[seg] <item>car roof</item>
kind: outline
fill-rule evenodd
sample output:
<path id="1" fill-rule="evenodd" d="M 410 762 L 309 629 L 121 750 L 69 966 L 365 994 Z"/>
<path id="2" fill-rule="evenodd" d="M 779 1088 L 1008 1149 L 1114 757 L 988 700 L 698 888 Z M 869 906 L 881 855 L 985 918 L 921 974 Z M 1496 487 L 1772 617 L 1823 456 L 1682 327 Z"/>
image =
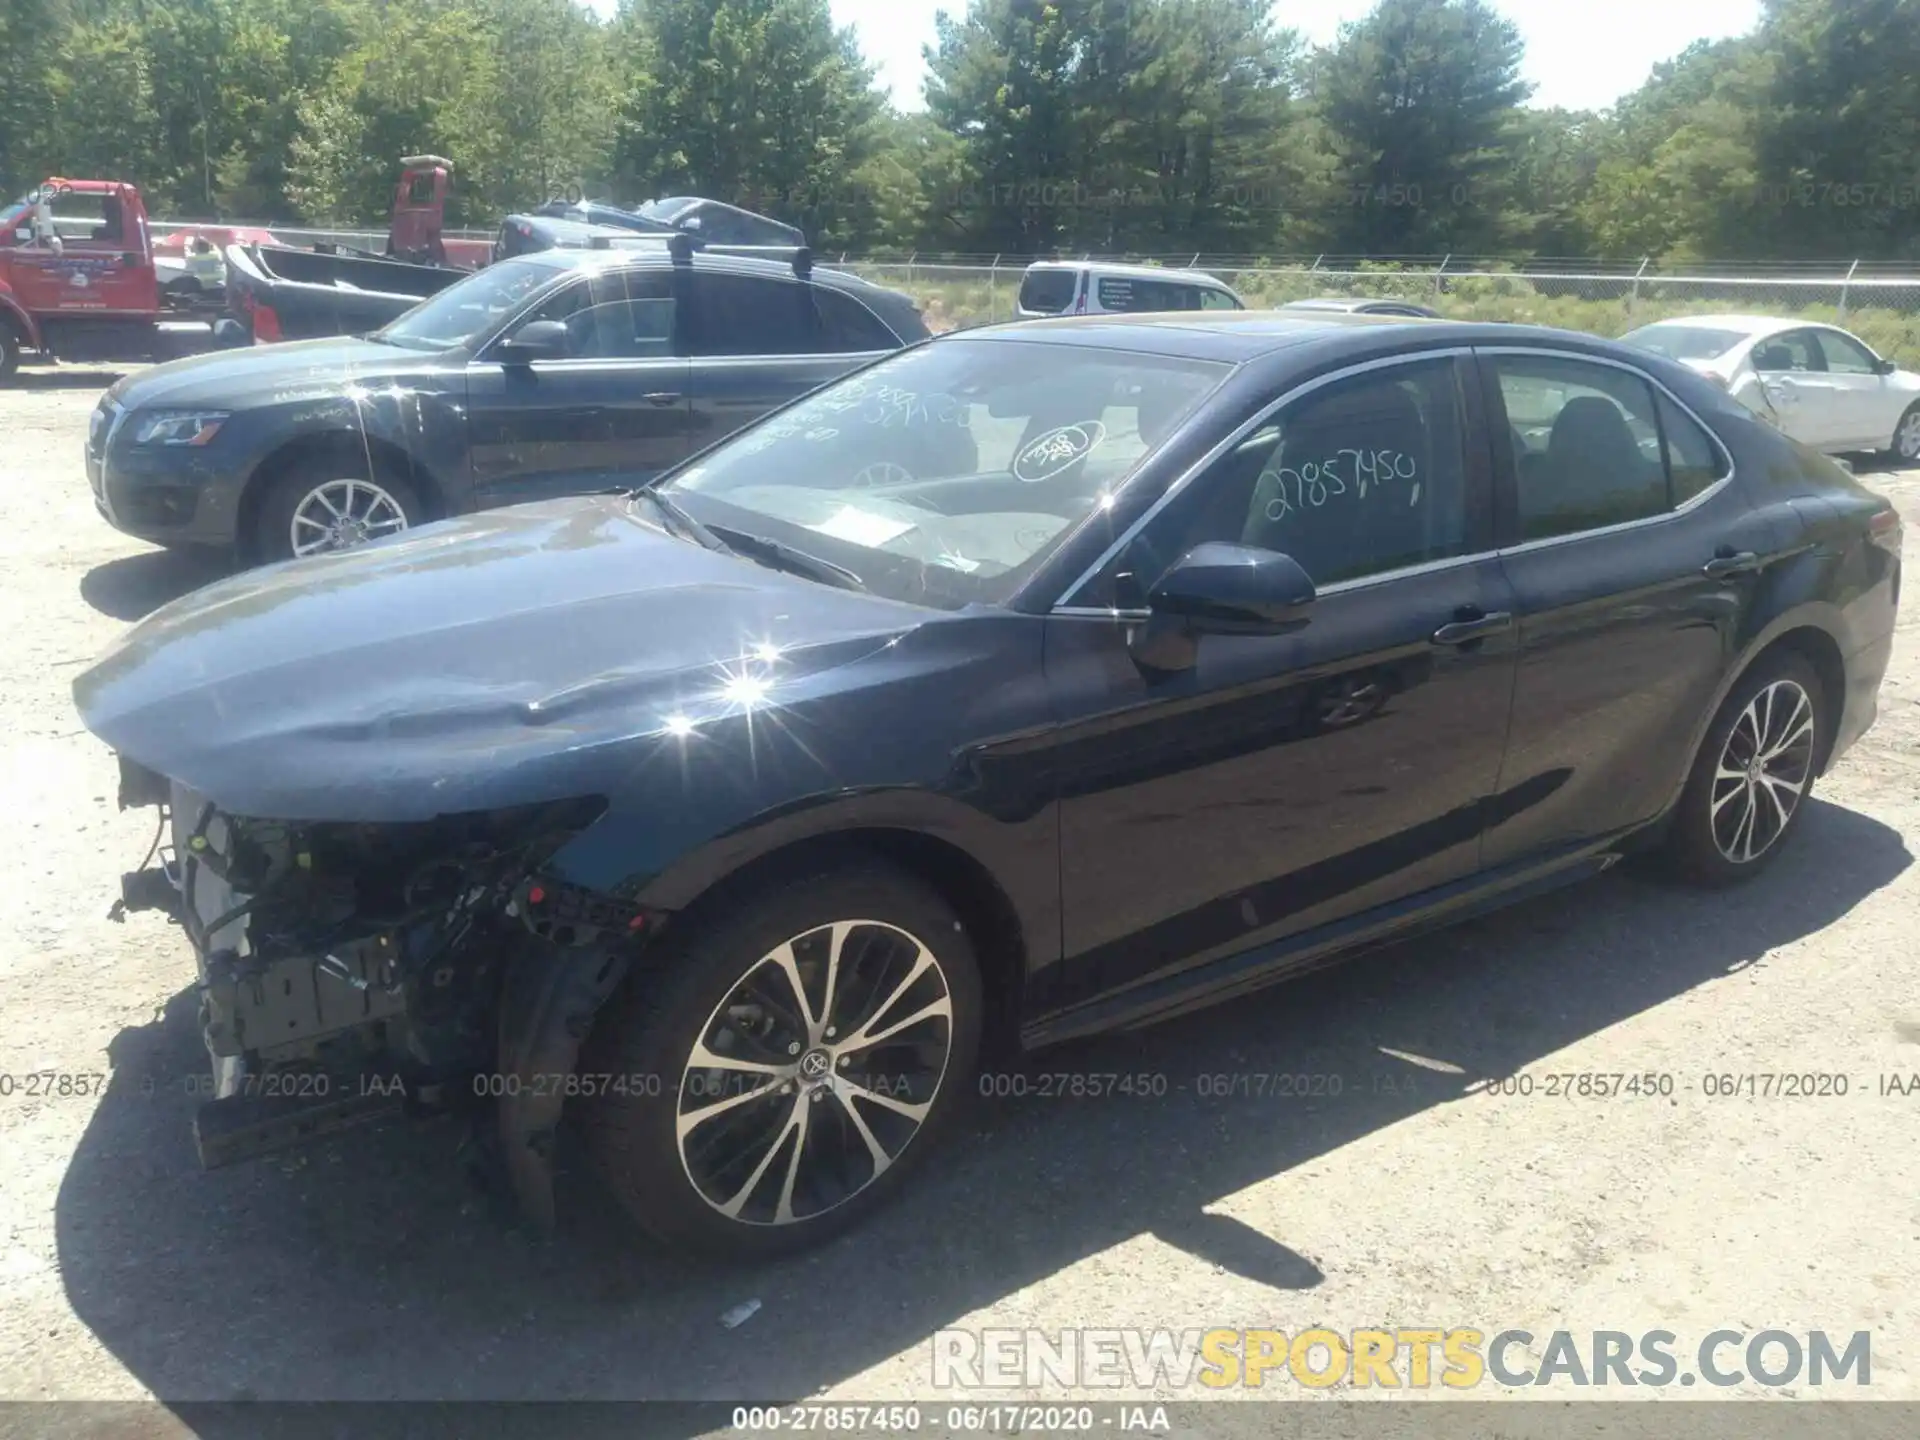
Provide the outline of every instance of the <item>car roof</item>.
<path id="1" fill-rule="evenodd" d="M 1341 310 L 1305 311 L 1180 311 L 1058 317 L 975 327 L 942 339 L 993 343 L 1030 342 L 1114 349 L 1238 363 L 1281 353 L 1320 348 L 1334 358 L 1356 358 L 1411 350 L 1410 339 L 1417 336 L 1419 348 L 1453 345 L 1545 345 L 1647 363 L 1647 353 L 1590 335 L 1533 325 L 1358 314 Z"/>
<path id="2" fill-rule="evenodd" d="M 1680 316 L 1650 323 L 1646 328 L 1657 326 L 1671 328 L 1702 328 L 1734 331 L 1752 338 L 1806 328 L 1839 328 L 1823 322 L 1756 315 L 1717 314 Z"/>
<path id="3" fill-rule="evenodd" d="M 654 269 L 673 265 L 673 259 L 666 245 L 633 244 L 632 232 L 617 232 L 625 242 L 602 249 L 551 248 L 511 257 L 515 261 L 531 262 L 556 270 Z M 795 271 L 788 260 L 694 249 L 689 260 L 694 269 L 795 279 Z M 808 273 L 811 280 L 837 289 L 874 291 L 889 294 L 902 294 L 851 272 L 816 266 Z"/>
<path id="4" fill-rule="evenodd" d="M 1394 297 L 1316 297 L 1286 302 L 1278 308 L 1290 311 L 1357 311 L 1364 307 L 1382 305 L 1405 306 L 1424 309 L 1420 302 Z"/>
<path id="5" fill-rule="evenodd" d="M 1028 272 L 1055 270 L 1074 272 L 1085 270 L 1100 275 L 1124 278 L 1171 280 L 1229 289 L 1225 282 L 1207 272 L 1154 266 L 1092 261 L 1065 261 L 1043 260 L 1034 262 L 1027 267 Z"/>

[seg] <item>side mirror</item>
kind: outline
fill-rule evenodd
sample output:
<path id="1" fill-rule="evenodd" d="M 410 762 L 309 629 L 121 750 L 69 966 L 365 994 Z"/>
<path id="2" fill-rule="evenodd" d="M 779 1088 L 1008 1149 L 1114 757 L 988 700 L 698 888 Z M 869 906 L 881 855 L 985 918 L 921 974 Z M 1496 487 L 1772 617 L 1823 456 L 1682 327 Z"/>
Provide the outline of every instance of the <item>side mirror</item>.
<path id="1" fill-rule="evenodd" d="M 1133 634 L 1131 647 L 1136 661 L 1149 670 L 1172 672 L 1191 668 L 1197 658 L 1197 642 L 1202 634 L 1279 635 L 1297 629 L 1308 622 L 1317 595 L 1312 580 L 1298 563 L 1283 553 L 1237 544 L 1208 541 L 1191 549 L 1154 584 L 1148 597 L 1149 617 Z"/>
<path id="2" fill-rule="evenodd" d="M 495 347 L 494 358 L 507 366 L 524 366 L 536 361 L 564 358 L 569 350 L 570 338 L 566 325 L 561 321 L 535 320 L 523 325 Z"/>
<path id="3" fill-rule="evenodd" d="M 1874 369 L 1875 373 L 1882 376 L 1894 374 L 1898 368 L 1894 360 L 1882 358 L 1875 362 Z"/>

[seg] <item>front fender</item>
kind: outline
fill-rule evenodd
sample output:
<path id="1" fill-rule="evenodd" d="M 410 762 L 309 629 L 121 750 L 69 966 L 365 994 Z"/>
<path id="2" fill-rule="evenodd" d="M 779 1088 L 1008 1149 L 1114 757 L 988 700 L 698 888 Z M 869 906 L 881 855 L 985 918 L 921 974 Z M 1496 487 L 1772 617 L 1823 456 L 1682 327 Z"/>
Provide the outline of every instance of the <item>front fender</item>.
<path id="1" fill-rule="evenodd" d="M 970 801 L 924 789 L 902 787 L 812 796 L 721 833 L 654 869 L 647 866 L 644 844 L 613 815 L 586 831 L 558 854 L 550 868 L 559 879 L 620 895 L 645 909 L 672 913 L 684 909 L 721 881 L 759 862 L 807 844 L 899 834 L 927 837 L 953 850 L 994 881 L 1009 904 L 1025 942 L 1030 965 L 1037 967 L 1057 959 L 1060 933 L 1056 812 L 1046 787 L 1035 787 L 1032 799 L 1019 809 L 988 812 Z"/>
<path id="2" fill-rule="evenodd" d="M 445 395 L 383 390 L 362 396 L 325 395 L 276 409 L 275 415 L 258 420 L 251 462 L 245 467 L 249 492 L 291 457 L 337 445 L 358 452 L 369 448 L 401 462 L 433 492 L 425 497 L 441 516 L 463 513 L 465 490 L 453 478 L 463 475 L 465 420 Z"/>

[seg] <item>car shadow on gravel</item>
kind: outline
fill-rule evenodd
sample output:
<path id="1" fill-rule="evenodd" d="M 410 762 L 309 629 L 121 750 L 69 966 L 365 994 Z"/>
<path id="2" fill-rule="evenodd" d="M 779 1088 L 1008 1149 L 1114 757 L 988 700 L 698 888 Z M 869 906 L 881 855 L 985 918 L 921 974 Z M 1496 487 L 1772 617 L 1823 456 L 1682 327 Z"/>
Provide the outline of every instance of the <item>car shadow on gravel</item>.
<path id="1" fill-rule="evenodd" d="M 175 599 L 231 573 L 232 562 L 224 552 L 208 549 L 156 549 L 107 561 L 90 569 L 80 580 L 81 596 L 95 611 L 122 621 L 135 621 Z"/>
<path id="2" fill-rule="evenodd" d="M 705 1268 L 632 1239 L 596 1185 L 571 1184 L 560 1238 L 538 1243 L 506 1220 L 462 1179 L 451 1124 L 389 1125 L 337 1136 L 303 1152 L 203 1174 L 191 1155 L 189 1085 L 206 1071 L 187 990 L 149 1023 L 123 1029 L 110 1049 L 114 1080 L 73 1157 L 56 1202 L 58 1261 L 72 1308 L 141 1385 L 167 1400 L 314 1399 L 804 1398 L 928 1341 L 932 1333 L 1090 1256 L 1146 1235 L 1274 1289 L 1276 1324 L 1306 1317 L 1323 1268 L 1311 1255 L 1205 1207 L 1409 1117 L 1471 1096 L 1482 1085 L 1695 988 L 1743 971 L 1763 987 L 1771 970 L 1804 962 L 1780 950 L 1834 922 L 1912 863 L 1901 836 L 1875 819 L 1811 801 L 1797 845 L 1761 883 L 1709 895 L 1614 874 L 1208 1012 L 1048 1054 L 1023 1071 L 1028 1097 L 989 1101 L 894 1205 L 817 1252 L 757 1268 Z M 1212 1076 L 1342 1075 L 1341 1094 L 1282 1101 L 1211 1096 Z M 1036 1099 L 1046 1074 L 1164 1075 L 1165 1093 Z M 739 1332 L 722 1329 L 720 1313 L 751 1297 L 763 1307 Z M 184 945 L 152 918 L 154 944 Z"/>

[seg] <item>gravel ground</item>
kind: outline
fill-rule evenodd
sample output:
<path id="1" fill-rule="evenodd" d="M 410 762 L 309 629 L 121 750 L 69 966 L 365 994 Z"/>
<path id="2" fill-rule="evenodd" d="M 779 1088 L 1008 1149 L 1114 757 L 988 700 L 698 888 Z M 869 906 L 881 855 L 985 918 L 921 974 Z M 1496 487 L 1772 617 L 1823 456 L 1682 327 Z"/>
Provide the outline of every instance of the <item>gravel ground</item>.
<path id="1" fill-rule="evenodd" d="M 202 1174 L 191 1153 L 189 1083 L 203 1072 L 183 938 L 152 914 L 106 922 L 119 873 L 140 861 L 151 827 L 115 811 L 112 760 L 74 716 L 69 681 L 124 625 L 209 576 L 203 568 L 117 535 L 95 515 L 79 463 L 86 416 L 107 376 L 61 371 L 0 395 L 0 731 L 16 844 L 0 898 L 0 1071 L 112 1072 L 107 1096 L 0 1096 L 0 1399 L 436 1398 L 929 1396 L 931 1335 L 942 1327 L 1445 1327 L 1675 1331 L 1683 1352 L 1714 1328 L 1872 1331 L 1872 1398 L 1920 1398 L 1920 1098 L 1883 1095 L 1880 1076 L 1920 1073 L 1920 878 L 1909 851 L 1920 822 L 1920 608 L 1909 601 L 1877 728 L 1821 787 L 1792 853 L 1758 886 L 1710 897 L 1613 876 L 1144 1035 L 1083 1046 L 1040 1067 L 1164 1074 L 1165 1096 L 993 1101 L 900 1204 L 825 1251 L 758 1271 L 699 1269 L 630 1241 L 589 1186 L 556 1243 L 526 1239 L 460 1178 L 448 1127 L 395 1125 L 342 1137 L 305 1153 Z M 1585 1071 L 1671 1073 L 1671 1098 L 1570 1099 L 1474 1093 L 1485 1076 Z M 1844 1099 L 1707 1099 L 1700 1076 L 1788 1071 L 1847 1075 Z M 1341 1075 L 1339 1097 L 1207 1099 L 1199 1077 L 1224 1072 Z M 1920 474 L 1872 476 L 1920 535 Z M 749 1297 L 762 1308 L 732 1331 L 718 1317 Z"/>

